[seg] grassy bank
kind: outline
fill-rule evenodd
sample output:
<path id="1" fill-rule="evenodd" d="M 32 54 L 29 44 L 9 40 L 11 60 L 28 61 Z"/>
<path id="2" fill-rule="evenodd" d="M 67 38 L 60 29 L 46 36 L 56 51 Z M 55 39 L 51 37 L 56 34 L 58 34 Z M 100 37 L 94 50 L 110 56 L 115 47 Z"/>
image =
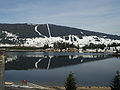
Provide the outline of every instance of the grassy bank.
<path id="1" fill-rule="evenodd" d="M 57 86 L 55 87 L 46 87 L 50 89 L 46 89 L 34 88 L 27 88 L 13 87 L 6 87 L 5 90 L 66 90 L 64 89 L 66 88 Z M 77 90 L 112 90 L 108 87 L 78 87 Z"/>
<path id="2" fill-rule="evenodd" d="M 28 82 L 27 85 L 21 85 L 21 83 L 18 84 L 17 82 L 17 84 L 13 82 L 6 82 L 5 85 L 5 90 L 65 90 L 65 87 L 63 86 L 50 86 L 52 87 L 48 86 L 43 86 L 36 84 Z M 111 90 L 110 87 L 99 87 L 93 86 L 89 87 L 81 86 L 77 86 L 77 89 L 75 90 Z"/>

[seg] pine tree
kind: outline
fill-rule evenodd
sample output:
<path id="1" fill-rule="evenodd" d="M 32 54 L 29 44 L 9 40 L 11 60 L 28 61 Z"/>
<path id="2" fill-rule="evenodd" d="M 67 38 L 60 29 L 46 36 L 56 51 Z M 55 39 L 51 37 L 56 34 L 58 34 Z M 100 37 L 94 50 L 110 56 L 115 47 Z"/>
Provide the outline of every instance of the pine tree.
<path id="1" fill-rule="evenodd" d="M 71 71 L 66 80 L 65 87 L 66 90 L 76 90 L 76 84 L 75 79 L 72 72 Z"/>
<path id="2" fill-rule="evenodd" d="M 120 72 L 118 71 L 117 71 L 115 76 L 112 81 L 110 86 L 111 88 L 111 90 L 120 90 Z"/>

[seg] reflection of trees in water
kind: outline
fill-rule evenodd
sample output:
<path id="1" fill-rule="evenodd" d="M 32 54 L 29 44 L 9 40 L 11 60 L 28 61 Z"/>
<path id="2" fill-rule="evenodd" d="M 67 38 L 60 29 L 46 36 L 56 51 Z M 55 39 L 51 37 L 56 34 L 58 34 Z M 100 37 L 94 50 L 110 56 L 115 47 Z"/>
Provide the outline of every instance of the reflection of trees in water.
<path id="1" fill-rule="evenodd" d="M 115 53 L 111 56 L 118 58 L 119 60 L 120 56 L 120 53 Z"/>
<path id="2" fill-rule="evenodd" d="M 78 55 L 69 55 L 53 56 L 45 55 L 41 55 L 37 57 L 37 55 L 33 56 L 35 55 L 28 56 L 27 54 L 25 58 L 25 56 L 13 56 L 13 60 L 10 58 L 6 59 L 7 61 L 6 60 L 6 65 L 5 69 L 8 70 L 21 70 L 36 69 L 52 69 L 62 67 L 73 65 L 85 63 L 96 61 L 103 60 L 107 58 L 113 57 L 111 55 L 107 54 L 89 54 L 83 55 L 85 54 L 80 54 Z"/>
<path id="3" fill-rule="evenodd" d="M 5 63 L 12 62 L 12 61 L 17 59 L 17 56 L 10 56 L 6 58 Z"/>

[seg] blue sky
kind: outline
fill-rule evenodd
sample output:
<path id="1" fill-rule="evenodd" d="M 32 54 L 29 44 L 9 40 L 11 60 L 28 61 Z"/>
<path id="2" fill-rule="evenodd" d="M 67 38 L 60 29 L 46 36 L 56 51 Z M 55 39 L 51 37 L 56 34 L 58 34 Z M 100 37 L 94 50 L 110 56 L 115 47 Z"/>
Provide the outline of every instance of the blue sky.
<path id="1" fill-rule="evenodd" d="M 0 23 L 39 23 L 41 24 L 48 23 L 60 25 L 69 26 L 73 27 L 80 28 L 93 31 L 102 32 L 113 34 L 120 35 L 120 0 L 0 0 Z"/>

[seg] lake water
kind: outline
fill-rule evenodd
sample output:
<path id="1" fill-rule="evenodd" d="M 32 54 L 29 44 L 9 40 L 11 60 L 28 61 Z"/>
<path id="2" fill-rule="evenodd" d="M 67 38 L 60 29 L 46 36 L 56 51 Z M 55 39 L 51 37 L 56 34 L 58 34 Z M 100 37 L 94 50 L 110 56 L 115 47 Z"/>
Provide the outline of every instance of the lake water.
<path id="1" fill-rule="evenodd" d="M 42 85 L 48 85 L 52 86 L 57 85 L 63 86 L 65 82 L 66 78 L 67 75 L 71 72 L 73 72 L 76 79 L 76 81 L 78 85 L 89 86 L 109 86 L 109 84 L 115 74 L 116 70 L 120 70 L 120 59 L 112 56 L 108 54 L 98 53 L 62 53 L 64 52 L 59 53 L 55 53 L 37 52 L 7 52 L 7 57 L 5 67 L 5 75 L 6 81 L 10 81 L 19 82 L 22 80 L 28 80 L 28 81 Z"/>

